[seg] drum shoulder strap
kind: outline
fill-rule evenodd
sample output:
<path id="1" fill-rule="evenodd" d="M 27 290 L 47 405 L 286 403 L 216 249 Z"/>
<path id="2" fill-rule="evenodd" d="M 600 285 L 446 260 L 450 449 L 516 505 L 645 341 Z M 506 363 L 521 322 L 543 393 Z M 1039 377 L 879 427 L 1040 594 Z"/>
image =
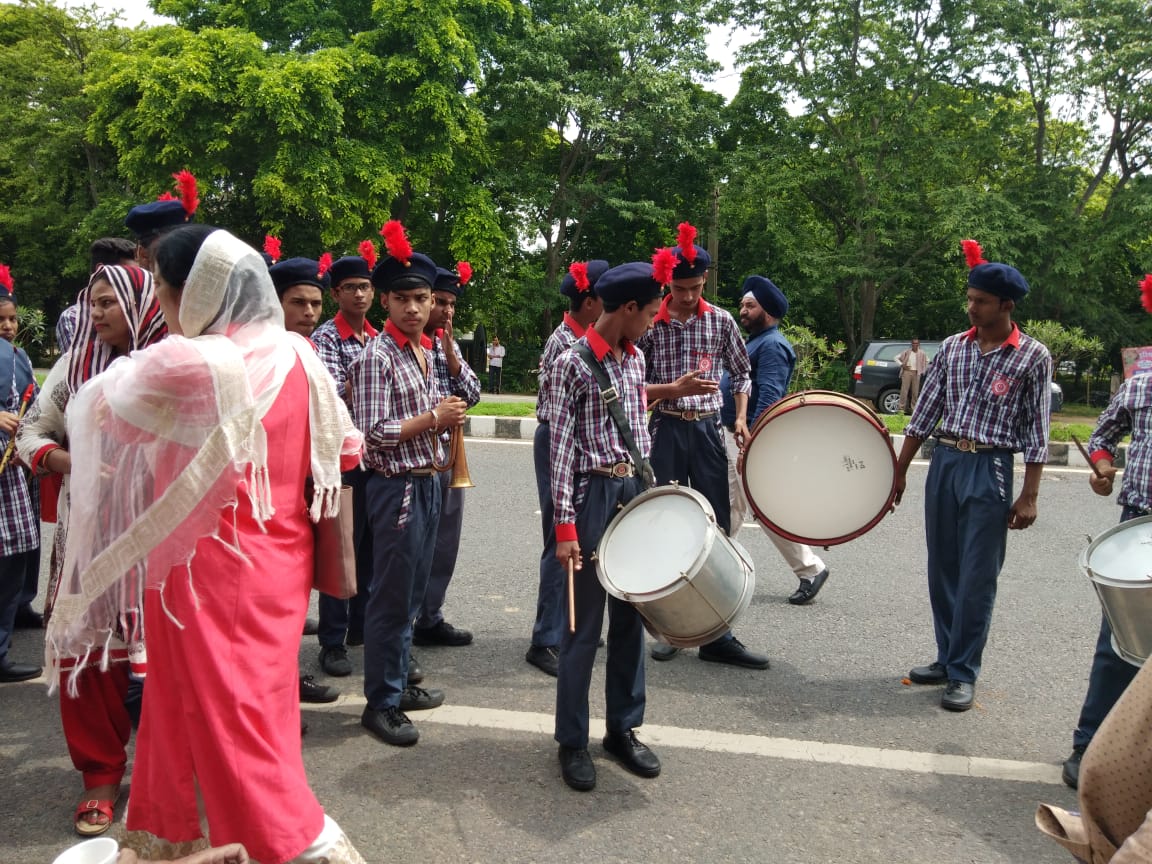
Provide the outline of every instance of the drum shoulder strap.
<path id="1" fill-rule="evenodd" d="M 619 396 L 608 375 L 601 364 L 596 358 L 590 347 L 578 343 L 573 346 L 573 350 L 581 357 L 595 378 L 602 398 L 612 418 L 631 457 L 634 466 L 645 487 L 649 488 L 655 485 L 655 478 L 651 466 L 641 453 L 635 442 L 630 423 L 619 400 Z"/>

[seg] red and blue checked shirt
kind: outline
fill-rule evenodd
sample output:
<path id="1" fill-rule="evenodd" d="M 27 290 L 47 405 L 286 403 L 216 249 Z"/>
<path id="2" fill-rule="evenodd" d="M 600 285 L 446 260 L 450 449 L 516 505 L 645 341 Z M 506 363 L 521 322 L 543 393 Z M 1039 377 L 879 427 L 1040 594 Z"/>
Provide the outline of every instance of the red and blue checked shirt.
<path id="1" fill-rule="evenodd" d="M 1126 463 L 1118 499 L 1119 504 L 1152 512 L 1152 373 L 1144 373 L 1126 380 L 1098 419 L 1096 427 L 1089 440 L 1088 447 L 1093 462 L 1102 458 L 1115 459 L 1119 442 L 1126 435 L 1131 435 L 1131 441 L 1127 450 Z"/>
<path id="2" fill-rule="evenodd" d="M 352 362 L 348 375 L 348 384 L 352 394 L 352 417 L 365 439 L 364 466 L 369 469 L 382 471 L 390 475 L 428 466 L 443 459 L 438 436 L 430 433 L 417 435 L 403 442 L 399 440 L 402 421 L 430 412 L 447 394 L 441 391 L 435 375 L 431 340 L 421 333 L 420 346 L 413 346 L 405 335 L 388 320 L 382 334 L 370 340 L 359 357 Z M 414 350 L 424 351 L 428 375 L 422 372 Z"/>
<path id="3" fill-rule="evenodd" d="M 369 340 L 380 334 L 366 319 L 364 323 L 365 343 L 360 342 L 340 311 L 334 318 L 319 325 L 313 333 L 311 339 L 322 362 L 336 381 L 338 394 L 347 400 L 347 392 L 346 383 L 351 363 L 362 354 Z"/>
<path id="4" fill-rule="evenodd" d="M 470 408 L 477 404 L 481 397 L 481 386 L 477 375 L 465 361 L 457 343 L 452 340 L 453 350 L 461 370 L 458 378 L 453 378 L 449 375 L 447 362 L 441 340 L 442 330 L 437 329 L 432 339 L 432 348 L 434 356 L 434 367 L 440 391 L 443 395 L 454 395 L 464 400 Z"/>
<path id="5" fill-rule="evenodd" d="M 1047 459 L 1050 407 L 1051 358 L 1045 345 L 1022 333 L 1013 322 L 1012 333 L 999 347 L 986 353 L 981 352 L 975 328 L 947 338 L 928 368 L 914 413 L 906 431 L 908 435 L 922 439 L 936 433 L 943 437 L 961 439 L 1023 453 L 1025 463 L 1045 463 Z"/>
<path id="6" fill-rule="evenodd" d="M 550 373 L 560 355 L 569 349 L 576 341 L 584 336 L 586 331 L 569 313 L 565 311 L 562 323 L 554 330 L 546 343 L 540 364 L 540 372 L 536 414 L 538 422 L 550 422 L 552 414 L 552 393 Z"/>
<path id="7" fill-rule="evenodd" d="M 593 374 L 582 357 L 572 350 L 561 352 L 547 374 L 553 395 L 550 427 L 551 486 L 558 542 L 576 539 L 575 516 L 586 489 L 588 472 L 593 468 L 631 461 L 631 456 L 602 398 Z M 590 328 L 576 344 L 587 344 L 600 361 L 619 397 L 638 449 L 646 458 L 650 451 L 651 441 L 646 422 L 645 359 L 635 346 L 628 342 L 620 362 L 616 359 L 610 347 L 596 331 Z"/>
<path id="8" fill-rule="evenodd" d="M 718 381 L 726 370 L 730 375 L 732 393 L 751 393 L 749 356 L 735 321 L 729 313 L 700 299 L 696 312 L 684 323 L 674 318 L 668 312 L 671 294 L 664 300 L 651 328 L 636 344 L 645 355 L 648 366 L 648 384 L 669 384 L 690 372 L 699 370 L 706 379 Z M 722 397 L 718 390 L 712 393 L 679 398 L 660 403 L 664 407 L 705 412 L 720 412 Z"/>
<path id="9" fill-rule="evenodd" d="M 40 524 L 38 482 L 30 482 L 29 473 L 25 468 L 14 464 L 15 451 L 13 455 L 0 477 L 0 555 L 9 556 L 35 549 L 40 545 L 39 528 Z M 4 396 L 0 410 L 18 414 L 21 396 L 14 379 L 7 382 L 8 391 Z M 0 454 L 6 449 L 9 442 L 9 435 L 0 432 Z"/>

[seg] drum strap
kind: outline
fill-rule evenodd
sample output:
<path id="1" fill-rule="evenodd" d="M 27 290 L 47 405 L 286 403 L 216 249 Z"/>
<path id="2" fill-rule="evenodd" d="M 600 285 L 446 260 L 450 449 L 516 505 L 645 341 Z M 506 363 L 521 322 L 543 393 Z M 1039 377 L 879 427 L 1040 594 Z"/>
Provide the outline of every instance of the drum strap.
<path id="1" fill-rule="evenodd" d="M 623 441 L 630 454 L 637 474 L 647 489 L 655 486 L 655 476 L 650 464 L 639 451 L 633 436 L 630 423 L 619 400 L 618 394 L 607 373 L 597 359 L 589 346 L 577 343 L 572 348 L 584 361 L 595 378 L 602 398 L 617 427 Z"/>

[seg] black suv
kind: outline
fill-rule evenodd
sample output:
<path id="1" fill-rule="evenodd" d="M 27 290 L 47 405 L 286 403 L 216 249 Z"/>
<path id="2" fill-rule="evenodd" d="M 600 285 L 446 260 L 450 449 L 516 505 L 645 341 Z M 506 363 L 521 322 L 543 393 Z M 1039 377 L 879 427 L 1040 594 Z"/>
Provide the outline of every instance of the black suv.
<path id="1" fill-rule="evenodd" d="M 865 343 L 854 364 L 850 389 L 851 394 L 859 399 L 872 401 L 881 413 L 896 414 L 899 407 L 900 377 L 900 364 L 896 359 L 899 354 L 911 347 L 911 341 L 883 340 L 872 340 Z M 930 361 L 938 351 L 942 343 L 938 341 L 922 341 L 920 345 Z"/>
<path id="2" fill-rule="evenodd" d="M 865 343 L 854 364 L 851 378 L 850 393 L 859 399 L 872 401 L 881 413 L 897 414 L 899 406 L 900 376 L 900 364 L 895 358 L 902 352 L 911 347 L 911 341 L 883 340 L 872 340 Z M 1054 380 L 1051 384 L 1051 411 L 1056 412 L 1061 409 L 1063 402 L 1062 390 Z M 942 342 L 921 340 L 921 348 L 931 361 L 941 346 Z"/>

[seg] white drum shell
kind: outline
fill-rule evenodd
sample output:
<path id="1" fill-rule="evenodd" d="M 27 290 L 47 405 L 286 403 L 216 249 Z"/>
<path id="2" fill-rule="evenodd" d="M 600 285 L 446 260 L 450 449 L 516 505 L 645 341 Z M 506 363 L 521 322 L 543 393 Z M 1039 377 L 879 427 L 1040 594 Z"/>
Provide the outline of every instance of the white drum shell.
<path id="1" fill-rule="evenodd" d="M 607 594 L 632 604 L 642 616 L 650 632 L 660 640 L 678 647 L 695 647 L 712 641 L 729 630 L 750 602 L 755 586 L 754 569 L 748 555 L 717 526 L 714 511 L 702 494 L 674 484 L 647 490 L 627 504 L 608 527 L 597 549 L 597 575 Z"/>
<path id="2" fill-rule="evenodd" d="M 1081 567 L 1092 583 L 1113 633 L 1113 646 L 1120 658 L 1139 667 L 1152 653 L 1152 516 L 1144 516 L 1115 525 L 1095 539 L 1081 554 Z"/>

